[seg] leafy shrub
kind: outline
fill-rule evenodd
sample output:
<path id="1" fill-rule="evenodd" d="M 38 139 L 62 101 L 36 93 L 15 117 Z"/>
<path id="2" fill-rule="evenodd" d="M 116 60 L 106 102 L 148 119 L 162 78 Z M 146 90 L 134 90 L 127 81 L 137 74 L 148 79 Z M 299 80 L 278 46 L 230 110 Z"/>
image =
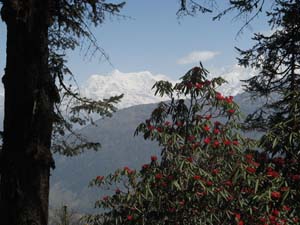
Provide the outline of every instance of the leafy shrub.
<path id="1" fill-rule="evenodd" d="M 98 176 L 90 183 L 95 186 L 108 187 L 117 187 L 113 195 L 104 197 L 96 202 L 96 207 L 105 209 L 104 213 L 87 216 L 86 219 L 89 224 L 173 224 L 240 224 L 294 224 L 298 219 L 294 216 L 295 212 L 292 206 L 284 204 L 286 198 L 290 197 L 293 190 L 285 183 L 277 169 L 281 159 L 270 161 L 266 155 L 255 152 L 255 142 L 240 135 L 239 109 L 233 100 L 232 96 L 225 97 L 214 89 L 226 82 L 221 78 L 207 79 L 208 71 L 201 66 L 190 70 L 181 78 L 181 82 L 174 85 L 166 81 L 160 81 L 155 84 L 156 94 L 169 96 L 171 101 L 160 103 L 152 113 L 150 118 L 138 126 L 136 133 L 143 133 L 145 139 L 157 140 L 161 148 L 161 157 L 152 156 L 149 164 L 142 165 L 140 172 L 127 167 L 118 170 L 106 177 Z"/>

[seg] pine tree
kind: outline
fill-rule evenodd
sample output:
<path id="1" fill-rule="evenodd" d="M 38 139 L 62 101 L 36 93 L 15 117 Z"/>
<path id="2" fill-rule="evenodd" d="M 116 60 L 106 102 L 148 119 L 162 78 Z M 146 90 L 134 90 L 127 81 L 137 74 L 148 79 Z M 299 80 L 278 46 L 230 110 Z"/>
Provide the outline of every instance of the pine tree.
<path id="1" fill-rule="evenodd" d="M 289 211 L 289 216 L 294 218 L 293 224 L 299 223 L 300 213 L 299 205 L 300 195 L 299 189 L 300 181 L 300 168 L 299 164 L 300 146 L 300 134 L 299 130 L 300 118 L 299 108 L 300 74 L 300 0 L 274 0 L 270 1 L 258 0 L 238 0 L 234 1 L 229 1 L 229 7 L 213 18 L 218 19 L 230 12 L 237 12 L 236 17 L 240 17 L 244 19 L 244 24 L 238 32 L 239 35 L 260 13 L 266 13 L 271 34 L 267 34 L 255 33 L 253 39 L 256 43 L 253 47 L 247 50 L 242 50 L 237 48 L 241 56 L 238 60 L 240 65 L 254 68 L 259 72 L 246 82 L 246 90 L 254 98 L 261 98 L 265 100 L 264 104 L 252 114 L 248 115 L 245 125 L 245 129 L 254 129 L 264 132 L 259 145 L 260 151 L 262 151 L 260 163 L 266 168 L 268 163 L 276 163 L 274 167 L 283 178 L 290 195 L 285 197 L 288 204 L 293 207 Z M 265 222 L 275 223 L 279 221 L 277 217 L 272 217 L 272 222 L 269 217 Z M 278 205 L 283 204 L 279 200 Z"/>
<path id="2" fill-rule="evenodd" d="M 48 221 L 48 201 L 50 168 L 55 166 L 50 149 L 53 134 L 64 134 L 62 127 L 72 131 L 70 122 L 84 123 L 84 122 L 77 114 L 83 111 L 94 112 L 109 116 L 114 108 L 113 103 L 117 102 L 121 96 L 116 97 L 103 101 L 93 101 L 81 97 L 64 82 L 66 75 L 73 75 L 66 65 L 65 54 L 67 50 L 72 50 L 79 45 L 82 38 L 86 38 L 96 51 L 101 51 L 87 24 L 91 23 L 95 25 L 102 23 L 107 14 L 116 15 L 125 3 L 115 4 L 104 1 L 84 0 L 80 1 L 74 0 L 1 0 L 1 17 L 7 27 L 6 64 L 5 73 L 2 79 L 5 91 L 5 107 L 3 141 L 0 160 L 0 209 L 1 225 L 46 225 Z M 72 106 L 70 121 L 63 118 L 59 106 L 66 96 L 72 97 L 76 104 Z M 67 147 L 66 143 L 62 143 L 60 148 L 53 149 L 69 155 L 77 152 Z M 80 147 L 88 147 L 95 146 L 94 143 L 80 144 Z M 53 132 L 53 125 L 57 126 Z M 78 152 L 81 148 L 74 149 Z"/>
<path id="3" fill-rule="evenodd" d="M 274 30 L 271 35 L 255 34 L 253 39 L 256 43 L 251 49 L 247 50 L 237 49 L 240 53 L 239 64 L 248 67 L 252 67 L 258 70 L 258 74 L 250 79 L 246 81 L 246 91 L 256 98 L 264 97 L 266 100 L 265 104 L 254 113 L 248 116 L 246 121 L 249 129 L 257 129 L 265 132 L 260 141 L 260 146 L 263 152 L 267 154 L 267 161 L 272 161 L 277 162 L 277 169 L 282 172 L 286 182 L 291 188 L 295 189 L 289 201 L 294 207 L 293 213 L 300 217 L 300 206 L 299 202 L 300 198 L 300 157 L 300 71 L 300 1 L 296 0 L 284 1 L 274 1 L 274 7 L 267 12 L 270 28 Z"/>

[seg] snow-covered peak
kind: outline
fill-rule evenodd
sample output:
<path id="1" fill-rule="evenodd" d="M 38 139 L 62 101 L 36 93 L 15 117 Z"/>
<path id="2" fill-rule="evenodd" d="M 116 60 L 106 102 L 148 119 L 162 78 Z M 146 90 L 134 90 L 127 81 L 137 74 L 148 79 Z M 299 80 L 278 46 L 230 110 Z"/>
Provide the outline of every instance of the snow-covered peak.
<path id="1" fill-rule="evenodd" d="M 124 94 L 124 96 L 120 103 L 119 102 L 118 108 L 124 108 L 129 107 L 135 105 L 143 104 L 154 103 L 166 100 L 166 98 L 162 98 L 158 96 L 154 96 L 154 90 L 151 89 L 155 83 L 160 80 L 167 80 L 173 82 L 171 79 L 164 75 L 160 74 L 154 75 L 148 71 L 137 72 L 127 73 L 123 73 L 118 70 L 114 70 L 110 74 L 106 76 L 102 75 L 92 75 L 87 81 L 82 90 L 83 95 L 95 99 L 101 99 L 116 95 Z"/>
<path id="2" fill-rule="evenodd" d="M 158 96 L 154 96 L 154 90 L 151 89 L 156 81 L 163 80 L 167 80 L 173 83 L 176 83 L 176 81 L 162 74 L 155 74 L 155 75 L 148 71 L 125 73 L 118 70 L 113 70 L 109 75 L 91 75 L 82 88 L 82 94 L 93 99 L 101 99 L 116 95 L 124 94 L 124 97 L 118 105 L 118 108 L 124 108 L 136 105 L 154 103 L 169 99 L 166 98 L 162 98 Z M 212 71 L 209 75 L 209 79 L 220 76 L 229 82 L 220 87 L 219 91 L 226 95 L 236 95 L 243 92 L 241 80 L 248 79 L 255 72 L 247 68 L 247 70 L 237 65 L 231 67 L 219 70 Z"/>
<path id="3" fill-rule="evenodd" d="M 246 80 L 258 73 L 254 70 L 250 68 L 245 69 L 245 68 L 238 65 L 232 65 L 234 66 L 223 68 L 222 68 L 218 70 L 211 71 L 209 75 L 209 79 L 213 78 L 214 77 L 220 77 L 224 78 L 227 82 L 218 88 L 217 89 L 222 93 L 227 96 L 230 95 L 234 96 L 243 92 L 244 92 L 242 84 L 243 85 L 244 83 L 240 81 L 242 80 Z"/>

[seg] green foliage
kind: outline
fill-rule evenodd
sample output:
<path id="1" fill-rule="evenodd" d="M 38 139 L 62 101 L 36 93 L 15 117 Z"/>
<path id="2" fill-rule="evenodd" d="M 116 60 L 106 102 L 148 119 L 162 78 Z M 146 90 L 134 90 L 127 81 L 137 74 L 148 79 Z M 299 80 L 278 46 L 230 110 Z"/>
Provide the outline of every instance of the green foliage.
<path id="1" fill-rule="evenodd" d="M 256 145 L 253 141 L 243 137 L 239 133 L 240 128 L 239 119 L 239 110 L 232 97 L 225 97 L 214 89 L 225 81 L 220 77 L 209 81 L 206 77 L 208 73 L 201 65 L 190 70 L 181 78 L 181 82 L 174 85 L 161 81 L 154 85 L 157 94 L 171 96 L 170 102 L 162 102 L 152 113 L 150 118 L 138 126 L 135 134 L 142 133 L 145 138 L 157 141 L 161 147 L 161 157 L 152 156 L 149 164 L 144 164 L 139 172 L 126 167 L 118 170 L 106 177 L 98 176 L 92 181 L 90 185 L 106 188 L 117 188 L 112 196 L 105 196 L 96 202 L 96 207 L 105 210 L 102 214 L 86 216 L 86 221 L 90 224 L 211 224 L 266 224 L 264 222 L 285 220 L 285 224 L 293 224 L 295 210 L 290 206 L 284 205 L 285 199 L 293 195 L 296 189 L 287 186 L 277 169 L 277 164 L 268 160 L 265 156 L 250 150 Z M 266 159 L 263 164 L 256 161 L 262 158 Z M 283 207 L 289 209 L 284 212 Z M 276 217 L 270 217 L 276 213 Z"/>
<path id="2" fill-rule="evenodd" d="M 91 32 L 90 27 L 92 25 L 96 26 L 104 22 L 107 15 L 122 16 L 118 14 L 126 2 L 116 3 L 109 3 L 104 0 L 98 1 L 92 1 L 88 0 L 80 1 L 67 0 L 69 1 L 55 0 L 52 5 L 49 32 L 49 55 L 48 60 L 50 73 L 53 79 L 53 82 L 57 84 L 57 89 L 53 92 L 56 96 L 55 110 L 53 114 L 55 118 L 55 123 L 53 137 L 52 152 L 70 156 L 79 154 L 86 149 L 91 149 L 95 150 L 100 147 L 100 143 L 94 143 L 89 141 L 84 137 L 78 134 L 74 130 L 74 126 L 83 126 L 89 123 L 93 123 L 92 117 L 89 115 L 94 113 L 100 116 L 111 116 L 116 109 L 114 105 L 119 102 L 123 95 L 110 97 L 112 98 L 97 101 L 80 96 L 79 89 L 69 84 L 76 83 L 73 74 L 67 65 L 67 61 L 65 57 L 68 50 L 73 50 L 77 47 L 86 48 L 85 56 L 93 57 L 98 53 L 107 60 L 109 60 L 108 56 L 99 46 L 96 39 Z"/>
<path id="3" fill-rule="evenodd" d="M 300 101 L 300 29 L 299 25 L 300 17 L 300 2 L 297 0 L 285 1 L 274 1 L 274 7 L 267 12 L 270 27 L 274 30 L 270 35 L 255 34 L 253 39 L 256 43 L 250 50 L 237 50 L 242 54 L 238 64 L 248 67 L 256 68 L 260 73 L 245 82 L 247 83 L 246 90 L 255 98 L 264 96 L 267 100 L 263 106 L 254 113 L 248 116 L 246 121 L 249 129 L 259 129 L 265 131 L 265 135 L 260 139 L 260 147 L 267 155 L 269 161 L 275 161 L 280 155 L 282 163 L 277 166 L 277 170 L 281 172 L 287 185 L 296 189 L 286 200 L 289 204 L 293 204 L 296 210 L 298 218 L 300 215 L 300 206 L 299 202 L 300 194 L 299 190 L 300 168 L 299 164 L 300 160 L 300 134 L 299 130 L 300 118 L 300 113 L 299 109 Z"/>

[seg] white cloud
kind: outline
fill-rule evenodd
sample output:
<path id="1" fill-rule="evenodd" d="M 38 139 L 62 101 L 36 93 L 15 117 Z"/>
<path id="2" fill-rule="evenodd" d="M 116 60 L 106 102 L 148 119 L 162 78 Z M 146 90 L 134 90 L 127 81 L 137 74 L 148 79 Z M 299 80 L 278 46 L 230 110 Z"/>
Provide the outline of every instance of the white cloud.
<path id="1" fill-rule="evenodd" d="M 202 62 L 210 60 L 216 56 L 220 54 L 220 52 L 208 51 L 194 51 L 185 56 L 181 58 L 176 62 L 179 64 L 189 64 Z"/>

